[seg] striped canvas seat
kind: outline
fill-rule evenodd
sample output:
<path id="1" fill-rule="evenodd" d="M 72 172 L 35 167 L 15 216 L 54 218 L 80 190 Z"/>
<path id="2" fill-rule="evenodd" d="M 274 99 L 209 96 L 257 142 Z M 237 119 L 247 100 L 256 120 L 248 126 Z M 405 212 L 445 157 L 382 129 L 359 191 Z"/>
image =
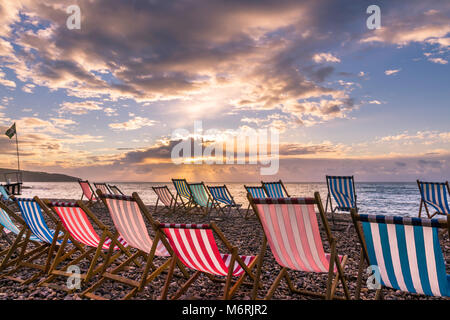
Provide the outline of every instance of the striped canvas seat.
<path id="1" fill-rule="evenodd" d="M 189 268 L 195 270 L 219 276 L 227 276 L 230 265 L 230 260 L 231 256 L 228 254 L 221 254 L 218 248 L 210 225 L 204 224 L 161 224 L 160 227 L 168 239 L 170 244 L 178 258 Z M 237 262 L 234 265 L 233 276 L 241 276 L 244 272 Z M 240 256 L 244 262 L 248 267 L 253 261 L 256 256 Z"/>
<path id="2" fill-rule="evenodd" d="M 448 229 L 448 219 L 425 219 L 394 216 L 372 215 L 359 215 L 352 212 L 354 223 L 362 228 L 357 228 L 368 264 L 378 267 L 381 279 L 381 285 L 406 292 L 423 294 L 431 296 L 439 296 L 450 297 L 450 275 L 446 275 L 446 266 L 439 240 L 438 233 L 439 229 Z"/>
<path id="3" fill-rule="evenodd" d="M 230 260 L 231 256 L 228 254 L 221 254 L 217 245 L 210 225 L 206 224 L 176 224 L 162 223 L 160 227 L 169 240 L 170 245 L 177 256 L 185 266 L 191 269 L 215 275 L 222 276 L 228 275 L 228 270 L 230 266 Z M 244 272 L 237 262 L 234 265 L 233 276 L 241 276 Z M 255 256 L 240 256 L 247 266 L 255 260 Z"/>
<path id="4" fill-rule="evenodd" d="M 88 180 L 84 181 L 82 180 L 78 180 L 79 184 L 82 190 L 82 194 L 81 198 L 82 200 L 84 196 L 89 202 L 91 202 L 97 199 L 96 195 L 93 189 Z"/>
<path id="5" fill-rule="evenodd" d="M 4 228 L 5 233 L 12 233 L 16 235 L 17 235 L 21 232 L 20 231 L 16 225 L 13 222 L 7 212 L 0 208 L 0 223 Z M 40 242 L 41 240 L 35 236 L 31 234 L 30 239 L 31 241 L 35 241 Z"/>
<path id="6" fill-rule="evenodd" d="M 96 189 L 100 189 L 104 194 L 109 194 L 113 192 L 108 188 L 108 187 L 106 183 L 94 183 L 94 185 Z"/>
<path id="7" fill-rule="evenodd" d="M 20 198 L 16 198 L 15 200 L 19 206 L 21 214 L 27 225 L 35 236 L 42 241 L 50 244 L 52 243 L 55 231 L 49 228 L 43 217 L 42 210 L 38 203 L 33 199 Z M 56 243 L 61 244 L 62 240 L 57 240 Z M 60 232 L 59 235 L 63 235 Z"/>
<path id="8" fill-rule="evenodd" d="M 280 180 L 276 182 L 262 182 L 263 187 L 270 198 L 284 198 L 289 197 L 289 195 L 286 190 L 281 180 Z"/>
<path id="9" fill-rule="evenodd" d="M 190 189 L 189 188 L 188 184 L 185 179 L 172 179 L 176 192 L 177 190 L 177 195 L 189 201 L 191 197 Z"/>
<path id="10" fill-rule="evenodd" d="M 112 195 L 104 195 L 103 197 L 115 226 L 121 237 L 132 247 L 141 250 L 146 253 L 150 253 L 153 243 L 153 242 L 149 235 L 139 207 L 133 197 Z M 159 242 L 156 249 L 156 256 L 170 256 L 167 250 L 161 242 Z"/>
<path id="11" fill-rule="evenodd" d="M 248 193 L 250 193 L 253 198 L 266 198 L 267 196 L 267 194 L 264 188 L 263 187 L 255 186 L 245 186 L 246 189 Z"/>
<path id="12" fill-rule="evenodd" d="M 283 278 L 287 281 L 288 287 L 291 292 L 331 299 L 335 296 L 335 291 L 339 281 L 341 282 L 346 299 L 350 299 L 350 294 L 345 280 L 344 269 L 348 257 L 337 254 L 335 239 L 331 233 L 319 193 L 315 191 L 315 198 L 252 198 L 250 194 L 246 195 L 262 226 L 264 233 L 260 256 L 264 258 L 267 242 L 276 261 L 282 268 L 264 299 L 270 299 Z M 296 288 L 293 284 L 287 272 L 289 270 L 317 273 L 327 273 L 328 277 L 325 294 Z M 321 220 L 330 248 L 330 254 L 325 253 L 316 213 L 315 206 L 319 209 Z M 254 300 L 257 296 L 257 291 L 262 262 L 258 266 L 257 279 L 252 296 Z"/>
<path id="13" fill-rule="evenodd" d="M 431 182 L 424 182 L 419 180 L 417 181 L 421 195 L 421 203 L 420 207 L 419 218 L 422 209 L 422 205 L 424 205 L 429 218 L 437 214 L 450 214 L 450 210 L 449 206 L 448 197 L 450 193 L 448 182 L 443 183 Z M 428 206 L 429 206 L 435 210 L 435 214 L 430 214 Z"/>
<path id="14" fill-rule="evenodd" d="M 337 210 L 344 211 L 349 211 L 353 208 L 356 208 L 356 196 L 354 188 L 354 181 L 353 176 L 326 176 L 328 189 L 328 193 L 327 206 L 328 204 L 328 199 L 330 202 L 330 207 L 333 212 Z M 331 206 L 331 195 L 336 203 L 335 209 Z"/>
<path id="15" fill-rule="evenodd" d="M 208 186 L 209 191 L 213 198 L 217 201 L 226 205 L 234 205 L 234 201 L 231 199 L 225 186 Z"/>
<path id="16" fill-rule="evenodd" d="M 165 206 L 170 208 L 172 206 L 173 202 L 173 196 L 167 186 L 162 186 L 158 187 L 152 187 L 154 191 L 158 197 L 158 200 L 162 202 Z"/>
<path id="17" fill-rule="evenodd" d="M 49 206 L 53 208 L 58 215 L 67 231 L 70 233 L 73 238 L 79 242 L 91 247 L 97 248 L 100 243 L 100 237 L 94 229 L 85 212 L 77 203 L 59 202 L 50 202 Z M 108 250 L 112 240 L 109 238 L 107 238 L 102 245 L 102 249 Z M 119 236 L 118 241 L 125 247 L 129 246 L 123 238 Z M 119 246 L 115 245 L 114 250 L 119 250 Z"/>
<path id="18" fill-rule="evenodd" d="M 192 195 L 192 197 L 196 204 L 197 204 L 202 207 L 208 207 L 206 208 L 212 207 L 212 203 L 209 196 L 208 192 L 204 184 L 202 183 L 190 183 L 188 185 Z"/>
<path id="19" fill-rule="evenodd" d="M 293 270 L 322 273 L 329 271 L 329 254 L 325 254 L 320 234 L 316 213 L 314 207 L 315 203 L 315 199 L 311 198 L 268 198 L 266 199 L 254 199 L 254 203 L 257 208 L 258 214 L 272 252 L 277 262 L 282 266 Z"/>

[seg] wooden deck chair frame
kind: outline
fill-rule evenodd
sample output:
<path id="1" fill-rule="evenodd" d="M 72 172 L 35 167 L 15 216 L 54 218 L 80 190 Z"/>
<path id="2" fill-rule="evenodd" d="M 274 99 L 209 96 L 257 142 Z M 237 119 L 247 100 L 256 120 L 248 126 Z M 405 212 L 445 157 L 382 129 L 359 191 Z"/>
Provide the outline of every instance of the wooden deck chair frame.
<path id="1" fill-rule="evenodd" d="M 94 184 L 95 189 L 99 189 L 102 190 L 102 186 L 108 193 L 113 194 L 113 193 L 109 187 L 108 184 L 104 183 L 98 183 L 94 182 L 93 184 Z"/>
<path id="2" fill-rule="evenodd" d="M 286 196 L 287 197 L 291 197 L 288 192 L 281 179 L 279 181 L 271 182 L 267 182 L 261 181 L 261 183 L 263 187 L 266 192 L 267 196 L 270 197 L 270 193 L 268 187 L 267 189 L 267 185 L 273 185 L 277 184 L 281 185 L 282 189 Z"/>
<path id="3" fill-rule="evenodd" d="M 54 256 L 61 244 L 63 235 L 61 234 L 62 228 L 61 222 L 55 221 L 53 216 L 48 216 L 46 210 L 40 205 L 38 196 L 31 199 L 14 199 L 17 201 L 35 201 L 40 206 L 42 211 L 55 225 L 55 227 L 52 242 L 50 243 L 44 241 L 40 242 L 38 247 L 27 252 L 28 245 L 35 243 L 30 240 L 31 235 L 36 236 L 28 225 L 26 226 L 30 232 L 26 233 L 24 242 L 21 247 L 21 251 L 17 260 L 17 262 L 13 269 L 9 271 L 1 277 L 18 282 L 23 285 L 29 284 L 42 276 L 45 276 L 49 271 L 54 260 Z M 37 270 L 37 273 L 25 280 L 11 276 L 22 268 L 27 268 Z M 66 260 L 79 249 L 75 247 L 63 254 L 60 258 L 61 262 Z M 45 263 L 43 264 L 34 263 L 32 262 L 41 257 L 46 255 Z"/>
<path id="4" fill-rule="evenodd" d="M 53 216 L 53 219 L 61 223 L 62 232 L 64 232 L 63 241 L 58 250 L 48 273 L 48 276 L 37 285 L 54 288 L 59 290 L 70 291 L 65 288 L 54 286 L 51 282 L 58 277 L 70 277 L 74 274 L 68 271 L 69 267 L 80 263 L 83 261 L 89 261 L 89 266 L 86 272 L 79 274 L 82 283 L 87 283 L 96 275 L 104 271 L 110 265 L 119 258 L 124 255 L 128 257 L 132 256 L 128 249 L 119 241 L 117 231 L 113 234 L 107 226 L 103 224 L 81 200 L 72 203 L 56 202 L 52 202 L 46 199 L 41 200 L 37 198 L 38 203 L 47 211 L 47 214 Z M 89 246 L 75 239 L 68 229 L 64 225 L 54 206 L 63 207 L 79 207 L 86 215 L 90 221 L 92 226 L 96 226 L 102 233 L 98 234 L 100 240 L 97 247 Z M 79 252 L 79 256 L 65 264 L 61 269 L 57 267 L 64 261 L 63 257 L 68 245 L 69 239 Z M 118 249 L 112 257 L 107 255 L 109 249 L 102 249 L 107 239 L 110 239 L 109 247 L 113 252 L 116 245 Z M 100 264 L 99 258 L 103 257 L 103 263 Z"/>
<path id="5" fill-rule="evenodd" d="M 130 196 L 104 195 L 101 190 L 97 190 L 98 196 L 103 202 L 105 206 L 109 209 L 106 198 L 130 201 L 136 202 L 142 215 L 150 224 L 156 235 L 153 241 L 150 252 L 148 253 L 136 248 L 136 252 L 131 256 L 113 269 L 108 271 L 104 270 L 100 279 L 80 295 L 97 300 L 105 300 L 104 298 L 94 293 L 102 284 L 108 280 L 122 283 L 133 288 L 121 299 L 126 300 L 131 298 L 139 292 L 143 290 L 146 285 L 154 280 L 158 276 L 162 274 L 171 264 L 173 255 L 173 251 L 166 239 L 160 237 L 160 235 L 157 231 L 157 222 L 154 220 L 149 211 L 136 192 Z M 124 270 L 134 261 L 138 261 L 139 258 L 142 258 L 144 262 L 144 268 L 138 280 L 133 280 L 120 275 L 119 273 Z M 156 250 L 160 240 L 169 254 L 166 261 L 158 267 L 155 266 L 154 261 Z M 177 264 L 183 276 L 187 278 L 188 274 L 183 265 L 178 262 Z M 112 250 L 108 251 L 108 259 L 112 254 Z"/>
<path id="6" fill-rule="evenodd" d="M 339 281 L 342 284 L 344 293 L 344 299 L 351 299 L 345 276 L 344 269 L 348 259 L 348 255 L 344 255 L 340 261 L 336 247 L 336 240 L 333 236 L 330 229 L 321 200 L 319 192 L 315 192 L 313 201 L 318 208 L 322 224 L 326 234 L 326 238 L 330 247 L 330 259 L 327 284 L 325 294 L 297 288 L 294 285 L 288 274 L 288 268 L 283 266 L 264 299 L 267 300 L 271 299 L 275 291 L 283 278 L 286 280 L 290 292 L 314 297 L 323 298 L 327 300 L 335 299 L 343 299 L 343 298 L 335 295 Z M 261 273 L 264 257 L 267 247 L 268 241 L 265 233 L 263 230 L 263 238 L 259 255 L 256 277 L 251 299 L 256 300 L 260 281 Z M 262 223 L 258 213 L 258 210 L 250 193 L 246 195 L 262 227 Z M 333 272 L 336 266 L 337 272 Z"/>
<path id="7" fill-rule="evenodd" d="M 7 228 L 2 224 L 0 224 L 0 231 L 6 238 L 10 246 L 0 251 L 0 257 L 3 257 L 0 264 L 0 272 L 11 266 L 17 264 L 17 262 L 41 251 L 42 247 L 41 248 L 42 243 L 38 241 L 32 240 L 32 232 L 28 227 L 23 219 L 14 212 L 6 205 L 0 202 L 0 209 L 4 211 L 6 215 L 8 215 L 14 225 L 19 231 L 13 241 L 9 240 L 9 236 L 14 233 L 10 230 L 9 234 L 6 233 Z M 22 248 L 27 246 L 29 243 L 34 245 L 35 248 L 25 252 Z M 14 253 L 19 253 L 14 259 L 10 259 Z"/>
<path id="8" fill-rule="evenodd" d="M 113 185 L 108 184 L 108 188 L 110 189 L 112 194 L 119 195 L 124 195 L 124 193 L 117 187 L 119 186 Z M 115 190 L 117 191 L 114 191 Z"/>
<path id="9" fill-rule="evenodd" d="M 89 207 L 99 202 L 95 192 L 90 183 L 88 180 L 85 180 L 79 179 L 78 182 L 80 186 L 82 189 L 82 194 L 80 200 L 83 200 L 83 197 L 86 197 L 87 202 L 88 200 L 88 205 Z M 89 187 L 92 193 L 91 197 L 89 198 L 86 196 L 83 188 L 82 183 L 86 183 Z"/>
<path id="10" fill-rule="evenodd" d="M 153 191 L 154 191 L 157 196 L 157 200 L 154 209 L 154 213 L 158 213 L 164 210 L 166 210 L 169 215 L 175 212 L 175 198 L 169 188 L 165 185 L 163 186 L 152 186 Z M 160 200 L 160 196 L 157 190 L 161 190 L 159 189 L 163 189 L 167 191 L 170 196 L 170 204 L 168 205 L 161 200 Z M 162 209 L 158 211 L 158 203 L 160 202 L 164 205 Z"/>
<path id="11" fill-rule="evenodd" d="M 201 183 L 188 183 L 188 186 L 190 191 L 191 197 L 190 202 L 192 202 L 194 207 L 195 208 L 199 208 L 203 215 L 206 216 L 210 214 L 213 209 L 215 209 L 221 212 L 225 215 L 224 210 L 223 212 L 222 208 L 216 206 L 215 202 L 204 182 L 199 182 Z M 206 205 L 206 207 L 197 202 L 194 195 L 195 192 L 191 189 L 191 186 L 202 186 L 205 193 L 208 199 Z"/>
<path id="12" fill-rule="evenodd" d="M 195 207 L 195 203 L 192 202 L 192 195 L 190 194 L 190 190 L 188 186 L 189 185 L 186 179 L 171 179 L 173 184 L 176 191 L 175 202 L 174 207 L 175 205 L 175 210 L 177 209 L 181 209 L 185 212 L 183 213 L 188 213 Z M 176 185 L 175 181 L 180 181 L 185 184 L 190 195 L 189 199 L 187 199 L 180 195 Z M 182 204 L 178 204 L 178 198 L 181 203 Z"/>
<path id="13" fill-rule="evenodd" d="M 269 197 L 268 196 L 266 189 L 262 186 L 250 186 L 244 185 L 245 190 L 246 188 L 247 194 L 247 199 L 249 194 L 252 195 L 250 191 L 248 190 L 251 188 L 257 188 L 262 190 L 265 195 L 265 197 Z M 244 217 L 247 219 L 252 215 L 248 214 L 250 213 L 250 208 L 252 207 L 250 201 L 248 206 Z M 253 210 L 253 215 L 255 215 L 255 213 Z"/>
<path id="14" fill-rule="evenodd" d="M 356 210 L 352 208 L 351 212 L 352 220 L 355 227 L 358 238 L 361 245 L 360 256 L 360 260 L 358 269 L 357 284 L 356 288 L 355 299 L 360 299 L 360 295 L 362 284 L 362 275 L 364 272 L 364 263 L 368 266 L 370 265 L 368 251 L 366 242 L 362 227 L 358 217 L 359 216 Z M 449 236 L 450 234 L 450 215 L 447 215 L 446 219 L 440 220 L 438 223 L 441 225 L 439 227 L 445 230 Z M 375 299 L 378 300 L 383 300 L 383 290 L 386 289 L 397 290 L 395 289 L 387 288 L 383 286 L 376 290 Z M 411 219 L 417 219 L 416 217 Z"/>
<path id="15" fill-rule="evenodd" d="M 329 178 L 334 178 L 332 177 L 338 178 L 342 177 L 349 178 L 351 177 L 352 183 L 353 195 L 355 203 L 355 208 L 358 212 L 357 201 L 357 196 L 355 187 L 354 176 L 332 176 L 326 175 L 327 189 L 327 193 L 328 191 L 325 209 L 326 213 L 328 208 L 328 202 L 330 205 L 331 215 L 333 224 L 335 224 L 335 222 L 340 222 L 344 221 L 342 220 L 335 219 L 334 214 L 338 209 L 338 207 L 333 207 L 332 199 L 333 197 L 331 193 L 329 182 Z M 350 212 L 351 208 L 350 210 L 347 210 Z"/>
<path id="16" fill-rule="evenodd" d="M 212 198 L 215 203 L 216 207 L 219 208 L 225 215 L 225 209 L 229 208 L 228 209 L 228 213 L 227 211 L 226 215 L 230 215 L 234 207 L 237 211 L 239 215 L 242 215 L 240 208 L 243 205 L 237 204 L 227 186 L 224 184 L 225 185 L 215 186 L 210 186 L 208 185 L 207 187 Z M 230 200 L 231 204 L 226 204 L 221 202 L 213 196 L 215 195 L 211 191 L 211 189 L 215 188 L 223 188 L 225 191 L 227 195 Z"/>
<path id="17" fill-rule="evenodd" d="M 431 218 L 438 214 L 444 214 L 446 213 L 441 213 L 437 211 L 433 214 L 430 214 L 428 207 L 425 200 L 422 198 L 423 191 L 421 187 L 420 183 L 425 183 L 427 182 L 417 180 L 418 187 L 421 195 L 421 199 L 420 203 L 419 214 L 418 216 L 420 219 L 422 211 L 422 207 L 424 207 L 427 214 L 428 218 Z M 450 189 L 448 181 L 444 182 L 446 183 L 442 183 L 446 186 L 449 197 L 450 200 Z"/>
<path id="18" fill-rule="evenodd" d="M 206 275 L 208 279 L 214 282 L 225 282 L 223 297 L 223 300 L 228 300 L 232 298 L 244 281 L 247 275 L 253 280 L 255 280 L 255 276 L 252 271 L 259 256 L 255 256 L 254 260 L 247 266 L 238 254 L 238 247 L 231 245 L 217 225 L 213 221 L 208 225 L 202 225 L 202 228 L 207 229 L 211 229 L 218 237 L 218 238 L 223 244 L 231 256 L 230 266 L 234 266 L 236 262 L 243 269 L 243 273 L 237 280 L 233 280 L 233 274 L 234 268 L 229 267 L 227 276 L 224 280 L 218 279 L 214 275 L 197 270 L 193 274 L 170 299 L 175 300 L 179 298 L 198 278 L 202 274 Z M 181 261 L 174 252 L 174 258 L 172 260 L 168 275 L 162 293 L 161 298 L 165 300 L 168 294 L 168 288 L 171 282 L 174 266 Z M 158 222 L 157 224 L 159 236 L 169 242 L 166 235 L 162 230 L 168 224 L 161 224 Z M 186 224 L 170 224 L 170 228 L 186 228 L 190 226 Z"/>

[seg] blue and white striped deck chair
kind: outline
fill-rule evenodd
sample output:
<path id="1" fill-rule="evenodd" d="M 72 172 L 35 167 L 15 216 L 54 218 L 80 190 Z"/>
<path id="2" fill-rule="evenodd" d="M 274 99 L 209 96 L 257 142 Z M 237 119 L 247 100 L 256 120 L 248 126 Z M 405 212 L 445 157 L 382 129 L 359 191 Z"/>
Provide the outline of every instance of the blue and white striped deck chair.
<path id="1" fill-rule="evenodd" d="M 252 198 L 268 198 L 268 195 L 264 187 L 260 186 L 248 186 L 244 185 L 245 190 L 246 188 L 247 194 L 250 194 Z M 249 211 L 251 206 L 250 202 L 245 215 L 245 219 L 249 217 Z"/>
<path id="2" fill-rule="evenodd" d="M 189 187 L 192 198 L 191 200 L 196 206 L 200 207 L 200 208 L 205 216 L 208 215 L 215 206 L 212 198 L 203 182 L 199 183 L 189 183 L 188 186 Z"/>
<path id="3" fill-rule="evenodd" d="M 356 294 L 356 298 L 359 299 L 364 261 L 375 270 L 374 276 L 379 286 L 376 293 L 376 299 L 382 298 L 382 288 L 386 287 L 407 292 L 431 296 L 450 297 L 450 276 L 446 272 L 446 266 L 439 240 L 439 230 L 444 229 L 448 234 L 449 230 L 449 216 L 442 219 L 426 219 L 395 216 L 373 215 L 358 215 L 353 208 L 351 214 L 362 247 Z"/>
<path id="4" fill-rule="evenodd" d="M 20 210 L 21 216 L 33 235 L 42 243 L 40 251 L 35 255 L 33 255 L 27 259 L 22 259 L 13 270 L 9 271 L 5 277 L 11 280 L 16 281 L 22 284 L 28 284 L 32 282 L 42 275 L 48 272 L 50 269 L 52 259 L 57 248 L 62 242 L 59 238 L 63 236 L 60 222 L 56 224 L 56 229 L 54 230 L 49 228 L 43 216 L 43 211 L 35 199 L 21 198 L 14 198 Z M 31 268 L 39 271 L 33 276 L 27 279 L 22 279 L 9 276 L 17 271 L 21 268 Z M 31 263 L 46 254 L 46 260 L 45 264 Z M 27 243 L 25 245 L 24 251 L 26 249 Z M 69 257 L 67 254 L 65 258 Z"/>
<path id="5" fill-rule="evenodd" d="M 285 198 L 290 197 L 290 196 L 281 179 L 280 181 L 272 182 L 265 182 L 261 181 L 263 187 L 270 198 Z"/>
<path id="6" fill-rule="evenodd" d="M 430 218 L 437 214 L 441 214 L 446 215 L 450 214 L 450 211 L 448 199 L 448 195 L 450 195 L 450 190 L 448 182 L 442 183 L 429 182 L 425 182 L 417 180 L 417 182 L 421 195 L 421 200 L 419 212 L 419 216 L 421 218 L 422 206 L 424 206 L 428 216 Z M 437 211 L 433 214 L 430 214 L 428 205 Z"/>
<path id="7" fill-rule="evenodd" d="M 0 271 L 17 262 L 18 258 L 10 260 L 11 256 L 16 252 L 21 251 L 22 246 L 26 244 L 27 237 L 33 244 L 38 245 L 39 239 L 33 235 L 21 217 L 17 216 L 11 209 L 4 204 L 0 203 L 0 233 L 3 232 L 7 239 L 10 244 L 9 248 L 5 249 L 0 252 L 0 256 L 4 257 L 0 265 Z M 16 236 L 14 241 L 10 241 L 8 237 L 12 234 Z M 28 256 L 34 252 L 27 252 L 24 256 Z M 15 224 L 11 218 L 11 217 L 15 220 Z"/>
<path id="8" fill-rule="evenodd" d="M 222 186 L 208 186 L 208 189 L 213 199 L 216 203 L 217 207 L 219 207 L 222 212 L 226 213 L 222 210 L 228 208 L 228 210 L 227 214 L 230 214 L 232 209 L 235 208 L 240 215 L 240 210 L 241 204 L 237 204 L 234 199 L 227 187 L 228 186 L 224 185 Z"/>
<path id="9" fill-rule="evenodd" d="M 358 211 L 357 204 L 357 199 L 354 182 L 354 176 L 327 176 L 326 177 L 328 192 L 325 210 L 326 213 L 328 208 L 328 202 L 330 206 L 333 224 L 335 222 L 334 215 L 335 211 L 342 211 L 349 212 L 353 208 Z M 333 207 L 332 198 L 336 202 L 336 206 Z"/>
<path id="10" fill-rule="evenodd" d="M 175 199 L 175 208 L 182 208 L 186 213 L 190 211 L 191 210 L 193 205 L 191 193 L 186 179 L 172 179 L 173 184 L 175 189 L 177 193 Z M 181 204 L 178 204 L 178 200 L 180 200 Z"/>

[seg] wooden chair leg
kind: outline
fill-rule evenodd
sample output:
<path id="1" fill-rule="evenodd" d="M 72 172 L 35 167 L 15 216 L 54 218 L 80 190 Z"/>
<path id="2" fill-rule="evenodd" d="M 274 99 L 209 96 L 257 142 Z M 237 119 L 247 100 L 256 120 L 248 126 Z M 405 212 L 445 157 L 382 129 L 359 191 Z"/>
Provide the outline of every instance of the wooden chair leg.
<path id="1" fill-rule="evenodd" d="M 360 299 L 360 295 L 362 284 L 362 276 L 364 265 L 364 259 L 363 250 L 361 247 L 360 256 L 360 260 L 358 270 L 357 282 L 355 295 L 355 299 L 359 300 Z"/>
<path id="2" fill-rule="evenodd" d="M 268 292 L 264 300 L 270 300 L 283 277 L 284 277 L 286 272 L 287 272 L 287 268 L 285 267 L 283 267 L 279 274 L 273 283 Z"/>
<path id="3" fill-rule="evenodd" d="M 175 294 L 172 298 L 171 296 L 171 300 L 175 300 L 179 298 L 200 275 L 201 273 L 200 271 L 196 271 L 186 282 Z"/>

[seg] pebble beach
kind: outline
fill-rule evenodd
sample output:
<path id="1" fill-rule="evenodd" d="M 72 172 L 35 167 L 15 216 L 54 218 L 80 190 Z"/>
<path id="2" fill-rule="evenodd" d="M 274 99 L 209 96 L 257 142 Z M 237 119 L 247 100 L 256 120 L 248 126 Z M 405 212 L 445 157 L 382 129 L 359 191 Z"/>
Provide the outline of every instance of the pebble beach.
<path id="1" fill-rule="evenodd" d="M 154 214 L 154 206 L 149 206 L 154 218 L 161 222 L 182 223 L 207 223 L 214 221 L 219 227 L 231 243 L 239 248 L 239 254 L 255 255 L 259 253 L 263 231 L 256 217 L 252 216 L 246 219 L 236 214 L 226 217 L 214 215 L 207 217 L 195 214 L 189 214 L 175 213 L 170 215 L 162 212 Z M 37 285 L 44 277 L 39 279 L 28 285 L 23 285 L 8 279 L 0 278 L 0 300 L 83 300 L 78 294 L 98 279 L 97 275 L 87 284 L 82 284 L 80 289 L 71 293 Z M 345 270 L 350 293 L 354 299 L 359 261 L 360 246 L 349 214 L 341 214 L 337 225 L 330 224 L 334 236 L 337 240 L 337 249 L 339 255 L 348 255 L 348 261 Z M 189 300 L 210 300 L 221 299 L 223 292 L 223 284 L 210 281 L 207 277 L 201 276 L 180 299 Z M 290 271 L 291 278 L 298 287 L 321 293 L 325 292 L 327 275 Z M 258 293 L 258 298 L 263 298 L 278 274 L 280 268 L 268 249 L 264 258 L 261 278 L 262 286 Z M 121 299 L 131 287 L 115 282 L 107 282 L 95 292 L 107 299 Z M 157 299 L 165 282 L 165 274 L 162 274 L 149 284 L 132 299 L 140 300 Z M 429 297 L 384 289 L 384 299 L 391 300 L 422 300 L 426 299 L 439 300 L 440 298 Z M 318 299 L 290 293 L 286 284 L 283 280 L 271 299 L 291 300 Z M 103 223 L 114 230 L 112 221 L 105 207 L 94 206 L 92 210 Z M 249 300 L 251 296 L 252 285 L 243 285 L 232 299 Z M 441 243 L 448 267 L 450 258 L 450 249 L 448 236 L 444 234 Z M 169 288 L 169 296 L 177 291 L 185 280 L 180 277 L 174 277 Z M 122 274 L 132 279 L 138 280 L 142 270 L 136 267 L 132 267 Z M 374 299 L 375 291 L 365 289 L 365 278 L 360 299 Z M 36 270 L 28 269 L 22 269 L 14 276 L 24 279 L 32 276 Z M 64 287 L 68 279 L 61 277 L 52 282 L 57 285 Z M 322 226 L 321 233 L 326 253 L 330 250 Z M 3 236 L 0 242 L 2 248 L 7 248 L 8 244 Z M 88 261 L 80 264 L 82 270 L 88 266 Z M 340 284 L 336 294 L 342 296 L 342 288 Z M 153 231 L 148 225 L 149 232 L 153 235 Z M 162 262 L 157 260 L 157 265 Z"/>

